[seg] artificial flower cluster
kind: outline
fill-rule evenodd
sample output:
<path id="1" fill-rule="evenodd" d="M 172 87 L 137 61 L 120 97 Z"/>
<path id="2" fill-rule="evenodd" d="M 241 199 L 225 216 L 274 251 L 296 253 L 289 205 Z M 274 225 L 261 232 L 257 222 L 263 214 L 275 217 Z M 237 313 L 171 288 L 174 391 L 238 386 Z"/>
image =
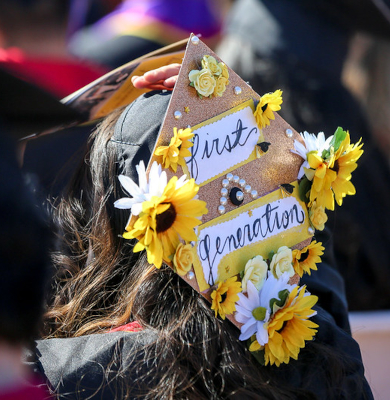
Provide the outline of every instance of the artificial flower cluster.
<path id="1" fill-rule="evenodd" d="M 206 97 L 221 97 L 225 91 L 226 87 L 229 83 L 229 74 L 227 66 L 223 62 L 219 62 L 213 57 L 209 55 L 204 55 L 201 62 L 202 69 L 198 70 L 191 70 L 188 76 L 190 81 L 190 86 L 195 88 L 199 97 L 201 98 Z"/>
<path id="2" fill-rule="evenodd" d="M 249 280 L 247 294 L 239 293 L 239 300 L 236 304 L 236 310 L 235 319 L 242 324 L 239 339 L 243 341 L 248 340 L 249 349 L 261 363 L 279 366 L 283 363 L 288 363 L 290 358 L 297 359 L 301 348 L 305 347 L 305 342 L 312 340 L 317 331 L 318 325 L 309 319 L 317 313 L 312 308 L 316 303 L 318 298 L 306 291 L 306 286 L 289 285 L 289 276 L 287 272 L 282 274 L 278 279 L 269 271 L 268 275 L 259 291 Z"/>
<path id="3" fill-rule="evenodd" d="M 180 178 L 174 176 L 168 181 L 166 172 L 161 170 L 161 166 L 155 162 L 151 166 L 148 183 L 143 160 L 137 167 L 139 185 L 129 178 L 120 174 L 119 179 L 124 190 L 132 196 L 132 198 L 121 198 L 114 203 L 115 207 L 122 209 L 130 209 L 132 215 L 138 217 L 133 224 L 130 218 L 123 237 L 127 239 L 138 239 L 133 249 L 133 253 L 146 250 L 148 262 L 160 268 L 163 261 L 176 263 L 178 274 L 184 274 L 192 260 L 188 246 L 183 248 L 183 241 L 187 243 L 198 239 L 194 230 L 201 222 L 200 217 L 207 212 L 206 203 L 196 198 L 199 187 L 193 179 L 187 180 L 185 174 Z M 179 248 L 180 253 L 174 257 Z"/>
<path id="4" fill-rule="evenodd" d="M 301 278 L 304 272 L 310 274 L 312 270 L 317 270 L 316 264 L 320 262 L 324 247 L 314 240 L 311 244 L 300 250 L 292 250 L 286 246 L 280 247 L 276 253 L 271 254 L 268 261 L 259 255 L 249 260 L 241 274 L 241 281 L 235 276 L 217 284 L 211 294 L 212 304 L 211 308 L 215 311 L 215 316 L 220 315 L 222 319 L 235 312 L 235 320 L 242 324 L 240 340 L 249 340 L 249 349 L 264 363 L 278 366 L 282 363 L 288 363 L 291 358 L 297 359 L 298 353 L 305 345 L 305 341 L 311 340 L 315 334 L 317 325 L 308 319 L 317 312 L 310 308 L 317 302 L 317 298 L 306 291 L 305 287 L 289 284 L 290 279 L 297 273 Z"/>
<path id="5" fill-rule="evenodd" d="M 343 199 L 346 195 L 354 195 L 356 191 L 354 186 L 351 182 L 352 173 L 357 167 L 357 161 L 363 153 L 361 140 L 355 144 L 351 144 L 349 132 L 338 127 L 334 135 L 326 139 L 322 131 L 317 136 L 306 132 L 301 134 L 304 144 L 296 140 L 294 142 L 294 152 L 304 159 L 297 178 L 300 179 L 299 189 L 301 200 L 308 204 L 310 221 L 313 227 L 318 230 L 323 230 L 327 217 L 325 210 L 334 210 L 334 204 L 335 200 L 340 207 L 342 205 Z"/>

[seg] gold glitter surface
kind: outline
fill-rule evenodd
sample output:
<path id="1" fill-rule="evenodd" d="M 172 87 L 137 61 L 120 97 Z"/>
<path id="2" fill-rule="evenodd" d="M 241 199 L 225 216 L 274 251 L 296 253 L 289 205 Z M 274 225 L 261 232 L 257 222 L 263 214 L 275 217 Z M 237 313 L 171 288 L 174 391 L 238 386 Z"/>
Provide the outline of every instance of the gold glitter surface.
<path id="1" fill-rule="evenodd" d="M 160 136 L 157 141 L 156 147 L 169 144 L 171 138 L 173 134 L 173 128 L 175 127 L 184 129 L 188 126 L 194 126 L 224 112 L 229 110 L 242 103 L 253 98 L 259 100 L 260 96 L 255 92 L 232 70 L 228 66 L 229 76 L 229 83 L 222 97 L 216 97 L 199 99 L 195 88 L 188 86 L 190 82 L 188 76 L 190 71 L 198 68 L 204 55 L 210 55 L 217 59 L 217 61 L 222 61 L 210 48 L 200 41 L 195 45 L 189 39 L 186 51 L 176 84 L 175 85 L 165 118 L 160 131 Z M 174 117 L 174 112 L 183 110 L 183 107 L 189 107 L 190 113 L 183 113 L 181 118 L 177 121 Z M 234 88 L 237 86 L 241 87 L 242 91 L 240 95 L 234 95 Z M 154 155 L 150 161 L 149 166 L 154 161 L 155 157 Z"/>
<path id="2" fill-rule="evenodd" d="M 257 190 L 259 198 L 278 188 L 280 184 L 286 183 L 290 183 L 296 180 L 300 166 L 303 158 L 291 152 L 294 140 L 301 136 L 293 130 L 293 138 L 288 138 L 285 133 L 286 129 L 291 128 L 280 116 L 275 113 L 275 120 L 271 122 L 270 126 L 263 129 L 264 140 L 271 143 L 267 152 L 259 158 L 230 172 L 246 180 L 246 184 L 251 186 L 252 190 Z M 207 201 L 209 211 L 202 221 L 206 222 L 219 216 L 218 208 L 221 195 L 222 181 L 225 177 L 225 175 L 200 188 L 199 193 L 199 197 L 203 200 Z M 244 200 L 241 206 L 253 201 L 249 193 L 244 193 Z M 237 208 L 229 200 L 225 207 L 226 213 Z M 239 185 L 231 183 L 228 188 Z"/>

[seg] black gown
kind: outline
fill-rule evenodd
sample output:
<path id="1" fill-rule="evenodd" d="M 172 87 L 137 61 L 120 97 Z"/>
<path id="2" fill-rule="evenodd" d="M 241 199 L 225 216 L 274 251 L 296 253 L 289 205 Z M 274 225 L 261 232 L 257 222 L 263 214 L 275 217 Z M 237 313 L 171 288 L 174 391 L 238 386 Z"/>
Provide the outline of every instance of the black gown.
<path id="1" fill-rule="evenodd" d="M 117 332 L 87 335 L 83 337 L 41 340 L 37 342 L 36 351 L 30 358 L 30 365 L 46 379 L 51 390 L 57 394 L 59 399 L 122 399 L 126 394 L 131 398 L 142 398 L 147 390 L 148 370 L 153 370 L 143 358 L 143 349 L 157 338 L 157 330 L 146 329 L 140 332 Z M 311 319 L 320 326 L 314 340 L 336 351 L 340 357 L 349 361 L 347 370 L 340 389 L 340 399 L 373 399 L 371 391 L 364 377 L 364 369 L 358 344 L 351 338 L 343 280 L 334 264 L 333 250 L 329 232 L 325 231 L 316 235 L 316 239 L 322 242 L 326 249 L 322 262 L 310 276 L 304 275 L 301 283 L 306 284 L 309 291 L 319 297 L 318 304 L 314 307 L 317 311 L 317 315 Z M 329 371 L 322 365 L 311 362 L 309 354 L 302 348 L 298 361 L 291 360 L 289 364 L 278 367 L 270 367 L 276 379 L 297 388 L 304 388 L 312 392 L 316 399 L 329 399 L 326 386 Z M 315 368 L 315 379 L 307 380 L 307 378 Z M 147 379 L 141 381 L 140 376 Z"/>

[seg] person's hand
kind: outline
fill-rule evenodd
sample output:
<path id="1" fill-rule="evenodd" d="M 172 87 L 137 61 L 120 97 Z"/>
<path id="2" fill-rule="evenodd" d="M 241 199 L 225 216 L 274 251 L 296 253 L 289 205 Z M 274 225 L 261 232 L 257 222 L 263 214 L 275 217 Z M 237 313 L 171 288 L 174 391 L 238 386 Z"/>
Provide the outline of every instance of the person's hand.
<path id="1" fill-rule="evenodd" d="M 147 72 L 142 76 L 133 76 L 131 80 L 135 88 L 140 89 L 147 88 L 153 90 L 172 90 L 177 80 L 178 75 L 181 65 L 176 63 L 158 68 Z"/>

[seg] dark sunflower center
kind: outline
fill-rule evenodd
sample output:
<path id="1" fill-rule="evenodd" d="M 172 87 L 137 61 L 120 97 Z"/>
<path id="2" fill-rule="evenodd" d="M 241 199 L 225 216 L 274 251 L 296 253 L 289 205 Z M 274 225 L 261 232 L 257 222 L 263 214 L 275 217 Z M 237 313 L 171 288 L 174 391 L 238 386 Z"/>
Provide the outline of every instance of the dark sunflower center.
<path id="1" fill-rule="evenodd" d="M 283 330 L 286 326 L 288 321 L 284 321 L 282 326 L 283 327 L 276 331 L 279 333 L 283 331 Z"/>
<path id="2" fill-rule="evenodd" d="M 308 258 L 309 254 L 309 251 L 305 251 L 307 252 L 301 253 L 301 258 L 300 256 L 299 262 L 303 262 L 304 261 Z"/>
<path id="3" fill-rule="evenodd" d="M 176 211 L 173 205 L 171 203 L 170 206 L 167 210 L 162 213 L 157 215 L 156 218 L 156 229 L 157 233 L 165 232 L 167 230 L 172 226 L 176 218 Z"/>
<path id="4" fill-rule="evenodd" d="M 227 296 L 227 292 L 226 292 L 222 294 L 221 295 L 221 303 L 222 303 L 226 300 Z"/>
<path id="5" fill-rule="evenodd" d="M 261 108 L 263 113 L 264 112 L 265 112 L 266 109 L 268 105 L 268 103 L 265 103 Z"/>
<path id="6" fill-rule="evenodd" d="M 333 170 L 337 173 L 339 172 L 339 165 L 338 160 L 336 160 L 332 169 Z"/>

